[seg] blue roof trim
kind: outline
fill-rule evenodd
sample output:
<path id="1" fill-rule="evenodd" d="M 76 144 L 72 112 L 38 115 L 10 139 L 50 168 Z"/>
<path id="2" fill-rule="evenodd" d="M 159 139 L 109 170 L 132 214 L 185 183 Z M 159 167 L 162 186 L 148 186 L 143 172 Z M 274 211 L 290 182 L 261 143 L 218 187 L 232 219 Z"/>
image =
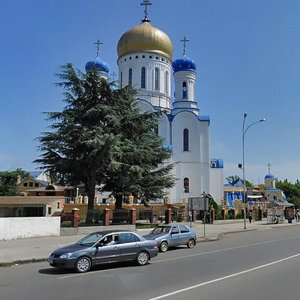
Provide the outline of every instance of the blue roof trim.
<path id="1" fill-rule="evenodd" d="M 210 123 L 210 116 L 208 115 L 203 115 L 199 116 L 199 118 L 200 121 L 205 121 Z"/>
<path id="2" fill-rule="evenodd" d="M 190 101 L 184 100 L 177 100 L 173 102 L 176 103 L 182 103 L 180 102 L 184 103 L 188 103 L 186 102 L 190 103 L 194 103 L 198 104 L 198 102 L 197 101 L 193 101 L 189 100 Z"/>
<path id="3" fill-rule="evenodd" d="M 211 168 L 224 168 L 223 159 L 211 159 Z"/>

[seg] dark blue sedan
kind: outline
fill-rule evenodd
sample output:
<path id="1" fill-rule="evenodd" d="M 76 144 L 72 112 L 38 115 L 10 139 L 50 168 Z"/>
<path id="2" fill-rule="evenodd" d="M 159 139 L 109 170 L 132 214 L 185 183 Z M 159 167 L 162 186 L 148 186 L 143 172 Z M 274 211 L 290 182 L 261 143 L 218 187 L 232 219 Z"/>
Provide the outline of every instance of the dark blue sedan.
<path id="1" fill-rule="evenodd" d="M 95 232 L 88 235 L 83 238 L 76 243 L 56 250 L 49 256 L 48 261 L 51 266 L 58 268 L 64 268 L 75 269 L 76 271 L 81 273 L 89 271 L 94 265 L 125 261 L 134 261 L 139 265 L 146 265 L 150 259 L 158 255 L 158 246 L 156 241 L 151 241 L 147 240 L 135 232 L 127 231 L 103 231 L 101 232 Z"/>

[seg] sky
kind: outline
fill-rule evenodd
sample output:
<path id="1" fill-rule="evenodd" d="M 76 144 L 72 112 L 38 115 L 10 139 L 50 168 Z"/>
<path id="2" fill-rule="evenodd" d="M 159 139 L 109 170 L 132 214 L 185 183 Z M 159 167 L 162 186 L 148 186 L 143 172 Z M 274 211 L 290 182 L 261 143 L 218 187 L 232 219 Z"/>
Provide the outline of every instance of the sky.
<path id="1" fill-rule="evenodd" d="M 280 180 L 295 181 L 300 178 L 300 18 L 300 0 L 152 0 L 148 11 L 151 24 L 167 33 L 174 46 L 173 59 L 181 58 L 183 50 L 182 40 L 185 35 L 188 39 L 186 54 L 196 62 L 197 68 L 196 97 L 202 115 L 210 115 L 210 150 L 212 158 L 222 158 L 224 162 L 224 178 L 233 175 L 242 176 L 242 171 L 237 166 L 242 160 L 242 137 L 243 115 L 247 113 L 245 127 L 264 117 L 266 121 L 251 126 L 245 135 L 245 174 L 248 181 L 262 184 L 270 163 L 271 173 Z M 85 63 L 96 58 L 96 48 L 93 43 L 99 38 L 103 43 L 100 49 L 100 56 L 110 67 L 110 74 L 117 73 L 117 43 L 124 32 L 139 24 L 144 15 L 144 9 L 137 0 L 0 0 L 0 58 L 0 101 L 1 105 L 0 132 L 0 171 L 12 171 L 19 167 L 30 172 L 38 167 L 32 162 L 40 156 L 37 138 L 50 126 L 42 112 L 61 111 L 64 106 L 62 90 L 54 84 L 60 81 L 56 78 L 61 66 L 69 62 L 84 72 Z"/>

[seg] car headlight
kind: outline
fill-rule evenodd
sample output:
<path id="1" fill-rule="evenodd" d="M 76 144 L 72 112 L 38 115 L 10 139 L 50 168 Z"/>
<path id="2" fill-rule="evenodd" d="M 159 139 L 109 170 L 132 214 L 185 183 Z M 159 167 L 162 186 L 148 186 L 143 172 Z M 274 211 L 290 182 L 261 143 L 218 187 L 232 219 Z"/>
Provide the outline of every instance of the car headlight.
<path id="1" fill-rule="evenodd" d="M 64 254 L 63 254 L 59 257 L 62 259 L 67 259 L 71 257 L 73 253 L 66 253 Z"/>

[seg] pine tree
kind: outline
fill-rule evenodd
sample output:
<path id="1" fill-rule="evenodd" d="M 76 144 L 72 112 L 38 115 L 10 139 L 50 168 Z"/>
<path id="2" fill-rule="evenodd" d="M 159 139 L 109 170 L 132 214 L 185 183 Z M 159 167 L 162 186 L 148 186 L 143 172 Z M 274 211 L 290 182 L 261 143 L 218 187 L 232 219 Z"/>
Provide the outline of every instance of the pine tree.
<path id="1" fill-rule="evenodd" d="M 95 188 L 97 184 L 101 184 L 104 180 L 106 170 L 110 164 L 115 150 L 120 142 L 120 134 L 115 134 L 113 129 L 119 128 L 118 107 L 110 87 L 107 81 L 99 76 L 99 73 L 95 70 L 86 74 L 74 69 L 72 65 L 69 64 L 62 67 L 62 72 L 57 76 L 62 80 L 57 85 L 61 87 L 65 90 L 65 97 L 64 101 L 67 103 L 62 112 L 52 112 L 46 113 L 49 121 L 53 123 L 49 126 L 52 130 L 44 133 L 37 139 L 41 142 L 40 149 L 42 152 L 41 158 L 35 161 L 45 169 L 53 173 L 57 173 L 62 175 L 61 180 L 66 184 L 77 185 L 84 182 L 88 198 L 88 208 L 87 223 L 91 222 L 92 217 L 91 213 L 94 207 Z"/>
<path id="2" fill-rule="evenodd" d="M 162 145 L 162 141 L 156 133 L 158 123 L 159 113 L 149 113 L 141 114 L 137 107 L 134 97 L 136 92 L 130 87 L 114 90 L 106 80 L 101 77 L 97 69 L 90 71 L 85 74 L 73 68 L 70 63 L 62 67 L 62 71 L 58 76 L 61 81 L 57 85 L 64 89 L 66 107 L 60 112 L 50 112 L 46 113 L 48 121 L 52 123 L 48 132 L 44 132 L 38 139 L 40 144 L 41 157 L 34 161 L 53 174 L 59 174 L 61 183 L 75 185 L 84 183 L 88 198 L 88 214 L 86 220 L 87 224 L 92 222 L 92 211 L 94 207 L 95 188 L 97 184 L 110 191 L 116 195 L 118 208 L 122 206 L 122 195 L 126 193 L 132 193 L 141 197 L 143 201 L 160 197 L 164 194 L 163 189 L 172 186 L 174 179 L 168 174 L 172 166 L 158 167 L 170 154 Z"/>

